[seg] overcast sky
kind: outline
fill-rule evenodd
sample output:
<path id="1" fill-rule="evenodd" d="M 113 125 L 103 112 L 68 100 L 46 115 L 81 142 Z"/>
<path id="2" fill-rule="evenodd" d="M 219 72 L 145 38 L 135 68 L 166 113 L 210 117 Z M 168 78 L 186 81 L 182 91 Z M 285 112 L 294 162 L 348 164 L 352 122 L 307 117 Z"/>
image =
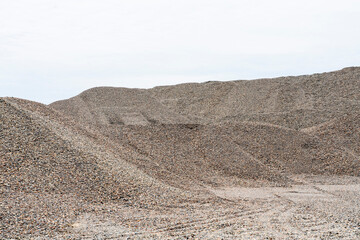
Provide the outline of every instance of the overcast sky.
<path id="1" fill-rule="evenodd" d="M 167 85 L 185 82 L 198 82 L 214 80 L 252 79 L 256 78 L 306 74 L 336 70 L 347 66 L 360 66 L 360 1 L 356 0 L 216 0 L 42 0 L 0 0 L 0 96 L 12 96 L 47 103 L 77 95 L 82 91 L 95 86 L 109 86 L 147 88 L 159 85 Z"/>

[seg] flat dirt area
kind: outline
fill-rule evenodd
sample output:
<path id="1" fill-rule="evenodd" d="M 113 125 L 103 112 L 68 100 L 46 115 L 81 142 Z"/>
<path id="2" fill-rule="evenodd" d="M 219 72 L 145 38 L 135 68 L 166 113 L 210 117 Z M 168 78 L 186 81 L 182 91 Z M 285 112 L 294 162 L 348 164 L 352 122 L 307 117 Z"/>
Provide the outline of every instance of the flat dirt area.
<path id="1" fill-rule="evenodd" d="M 103 210 L 101 217 L 87 213 L 79 217 L 77 221 L 72 225 L 73 233 L 84 238 L 92 239 L 95 235 L 100 239 L 110 239 L 125 238 L 132 239 L 155 238 L 199 239 L 360 239 L 360 178 L 352 177 L 314 177 L 296 176 L 296 181 L 302 180 L 307 184 L 288 187 L 265 187 L 257 188 L 231 187 L 210 189 L 210 192 L 223 199 L 222 203 L 195 204 L 183 206 L 170 206 L 159 209 L 135 209 L 131 207 L 123 207 L 119 209 L 114 206 Z"/>

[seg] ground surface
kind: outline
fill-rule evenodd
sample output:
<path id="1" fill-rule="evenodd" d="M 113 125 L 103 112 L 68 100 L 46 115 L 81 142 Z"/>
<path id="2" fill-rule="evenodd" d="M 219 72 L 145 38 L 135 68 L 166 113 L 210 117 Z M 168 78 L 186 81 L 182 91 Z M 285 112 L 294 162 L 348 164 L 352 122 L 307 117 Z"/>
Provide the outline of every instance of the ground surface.
<path id="1" fill-rule="evenodd" d="M 157 239 L 169 238 L 184 239 L 188 238 L 225 239 L 360 239 L 360 178 L 293 176 L 298 179 L 304 181 L 305 185 L 298 185 L 290 188 L 276 187 L 248 188 L 226 188 L 216 189 L 210 188 L 209 191 L 222 198 L 228 200 L 221 203 L 211 204 L 192 204 L 185 206 L 167 207 L 159 209 L 142 209 L 106 207 L 101 211 L 110 212 L 108 216 L 87 213 L 79 216 L 77 220 L 71 225 L 73 234 L 90 239 L 96 236 L 100 239 L 108 239 L 127 238 L 134 239 L 153 238 Z"/>

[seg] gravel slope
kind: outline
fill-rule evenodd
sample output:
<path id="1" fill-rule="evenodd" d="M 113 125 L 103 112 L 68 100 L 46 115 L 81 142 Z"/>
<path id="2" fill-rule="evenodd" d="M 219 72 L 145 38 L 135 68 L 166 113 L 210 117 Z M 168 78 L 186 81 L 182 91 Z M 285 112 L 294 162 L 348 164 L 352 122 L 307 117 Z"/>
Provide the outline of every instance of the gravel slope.
<path id="1" fill-rule="evenodd" d="M 105 145 L 100 145 L 84 134 L 76 131 L 73 127 L 51 121 L 51 117 L 56 117 L 56 112 L 40 104 L 18 99 L 0 99 L 0 144 L 1 173 L 0 178 L 1 205 L 0 212 L 0 238 L 6 238 L 43 235 L 50 237 L 65 231 L 80 213 L 91 211 L 93 205 L 113 204 L 147 206 L 156 202 L 160 204 L 168 204 L 174 202 L 184 201 L 188 196 L 181 191 L 160 183 L 155 180 L 109 151 L 98 149 L 109 147 Z M 97 139 L 96 132 L 88 132 L 92 138 Z M 31 112 L 27 109 L 36 109 L 37 113 Z M 127 153 L 134 157 L 137 154 Z"/>
<path id="2" fill-rule="evenodd" d="M 223 122 L 234 123 L 244 121 L 264 122 L 296 129 L 305 128 L 320 124 L 350 112 L 360 112 L 360 67 L 354 67 L 328 73 L 289 77 L 245 81 L 190 83 L 171 86 L 157 87 L 150 89 L 100 88 L 90 89 L 73 98 L 52 103 L 52 107 L 79 119 L 94 123 L 104 124 L 137 125 L 146 125 L 156 123 L 172 124 L 182 123 L 215 124 Z"/>

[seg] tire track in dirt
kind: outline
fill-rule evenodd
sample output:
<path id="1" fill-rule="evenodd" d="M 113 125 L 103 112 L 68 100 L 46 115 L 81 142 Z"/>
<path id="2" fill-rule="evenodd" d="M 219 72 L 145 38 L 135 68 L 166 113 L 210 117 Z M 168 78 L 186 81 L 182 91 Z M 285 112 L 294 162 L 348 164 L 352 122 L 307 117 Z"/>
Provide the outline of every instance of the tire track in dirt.
<path id="1" fill-rule="evenodd" d="M 272 209 L 272 207 L 264 207 L 266 208 L 261 208 L 257 210 L 252 210 L 242 211 L 231 214 L 226 214 L 218 216 L 214 216 L 210 218 L 201 218 L 204 220 L 196 220 L 183 223 L 180 223 L 169 226 L 164 227 L 155 229 L 152 231 L 124 233 L 111 237 L 105 239 L 116 239 L 120 237 L 140 237 L 144 238 L 153 235 L 164 234 L 172 236 L 178 236 L 178 237 L 191 235 L 205 230 L 208 231 L 210 226 L 227 226 L 230 224 L 234 224 L 234 222 L 238 222 L 239 219 L 250 216 L 255 216 L 260 214 L 264 214 Z"/>

